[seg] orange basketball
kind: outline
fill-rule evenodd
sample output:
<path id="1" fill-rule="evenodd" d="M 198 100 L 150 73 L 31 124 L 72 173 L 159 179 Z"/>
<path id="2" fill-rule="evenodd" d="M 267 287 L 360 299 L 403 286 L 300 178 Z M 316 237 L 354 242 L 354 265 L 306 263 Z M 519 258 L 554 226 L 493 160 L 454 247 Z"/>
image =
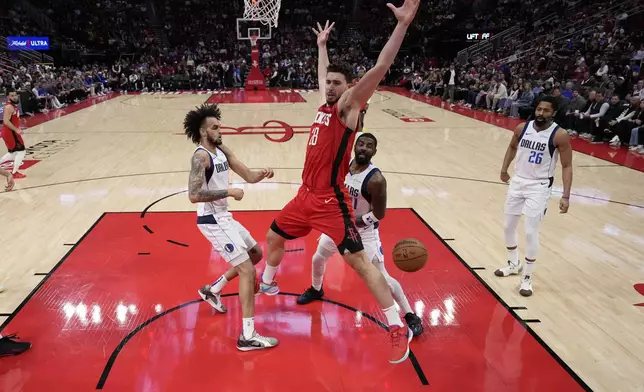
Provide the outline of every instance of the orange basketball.
<path id="1" fill-rule="evenodd" d="M 401 270 L 407 272 L 414 272 L 423 268 L 427 261 L 428 255 L 427 250 L 424 244 L 416 239 L 412 238 L 408 238 L 398 242 L 393 249 L 393 260 L 396 266 Z"/>

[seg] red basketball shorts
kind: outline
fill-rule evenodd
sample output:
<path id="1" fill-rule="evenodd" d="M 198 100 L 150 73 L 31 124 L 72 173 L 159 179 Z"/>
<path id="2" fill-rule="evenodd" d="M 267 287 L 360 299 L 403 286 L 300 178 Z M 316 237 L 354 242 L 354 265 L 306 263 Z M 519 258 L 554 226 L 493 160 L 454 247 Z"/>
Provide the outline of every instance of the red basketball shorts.
<path id="1" fill-rule="evenodd" d="M 6 145 L 8 152 L 23 151 L 25 150 L 24 142 L 21 135 L 8 128 L 3 126 L 2 129 L 2 137 Z"/>
<path id="2" fill-rule="evenodd" d="M 329 236 L 337 246 L 340 254 L 347 252 L 356 253 L 364 249 L 361 238 L 353 221 L 353 210 L 349 201 L 349 195 L 344 187 L 337 186 L 326 191 L 312 191 L 305 186 L 301 186 L 296 197 L 287 204 L 276 217 L 271 226 L 273 231 L 284 238 L 290 240 L 305 236 L 314 229 Z"/>

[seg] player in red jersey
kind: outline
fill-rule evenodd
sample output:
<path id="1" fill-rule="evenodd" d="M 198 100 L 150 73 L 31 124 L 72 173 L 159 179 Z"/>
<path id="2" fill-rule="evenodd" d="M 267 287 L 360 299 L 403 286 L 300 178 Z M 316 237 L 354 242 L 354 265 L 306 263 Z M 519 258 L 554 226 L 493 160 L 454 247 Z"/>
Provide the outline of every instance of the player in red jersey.
<path id="1" fill-rule="evenodd" d="M 294 199 L 290 201 L 276 217 L 267 235 L 267 260 L 259 290 L 264 294 L 275 295 L 280 291 L 274 278 L 284 253 L 285 241 L 305 236 L 315 229 L 329 236 L 334 242 L 346 261 L 364 281 L 382 308 L 388 322 L 392 347 L 390 363 L 402 363 L 409 356 L 409 342 L 413 336 L 409 328 L 404 328 L 385 278 L 375 265 L 368 260 L 353 218 L 353 212 L 344 180 L 348 171 L 352 146 L 357 132 L 360 127 L 360 110 L 372 95 L 396 57 L 409 25 L 417 12 L 420 0 L 406 0 L 400 8 L 387 4 L 397 18 L 398 23 L 375 64 L 353 88 L 347 88 L 351 78 L 351 70 L 329 64 L 326 45 L 332 27 L 327 22 L 324 28 L 318 24 L 318 30 L 313 29 L 316 34 L 319 51 L 318 74 L 323 105 L 318 109 L 315 120 L 310 129 L 302 178 L 303 183 Z M 368 217 L 357 222 L 360 227 L 375 223 L 376 217 Z"/>
<path id="2" fill-rule="evenodd" d="M 8 161 L 13 160 L 13 168 L 12 172 L 13 178 L 18 179 L 23 178 L 26 176 L 18 172 L 26 154 L 24 142 L 21 136 L 22 132 L 19 127 L 19 110 L 18 106 L 19 98 L 17 92 L 13 89 L 8 89 L 7 93 L 8 99 L 4 107 L 3 122 L 1 131 L 2 137 L 6 145 L 8 151 L 0 160 L 0 164 Z"/>

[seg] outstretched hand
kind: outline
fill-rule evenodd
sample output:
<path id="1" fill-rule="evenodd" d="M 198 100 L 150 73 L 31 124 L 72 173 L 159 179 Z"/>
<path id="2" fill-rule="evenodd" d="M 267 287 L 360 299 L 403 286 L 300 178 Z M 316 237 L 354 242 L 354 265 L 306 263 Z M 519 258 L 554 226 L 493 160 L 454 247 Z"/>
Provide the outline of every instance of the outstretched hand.
<path id="1" fill-rule="evenodd" d="M 334 21 L 330 26 L 328 19 L 325 24 L 325 26 L 323 29 L 319 22 L 317 24 L 317 30 L 314 26 L 312 29 L 315 34 L 316 34 L 317 38 L 317 45 L 320 46 L 326 44 L 330 36 L 330 33 L 335 23 Z"/>
<path id="2" fill-rule="evenodd" d="M 405 0 L 403 5 L 397 8 L 392 4 L 387 2 L 387 7 L 391 9 L 394 13 L 398 22 L 404 25 L 409 25 L 415 16 L 419 6 L 420 0 Z"/>

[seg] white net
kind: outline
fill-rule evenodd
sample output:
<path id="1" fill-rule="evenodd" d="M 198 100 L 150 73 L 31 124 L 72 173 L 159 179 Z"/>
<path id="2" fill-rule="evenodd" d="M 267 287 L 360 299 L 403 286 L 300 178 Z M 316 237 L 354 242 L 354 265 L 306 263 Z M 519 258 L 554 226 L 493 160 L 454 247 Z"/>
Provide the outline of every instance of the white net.
<path id="1" fill-rule="evenodd" d="M 255 19 L 266 25 L 271 25 L 274 27 L 278 27 L 278 17 L 281 4 L 281 0 L 244 0 L 245 7 L 244 14 L 244 18 L 251 19 Z"/>

